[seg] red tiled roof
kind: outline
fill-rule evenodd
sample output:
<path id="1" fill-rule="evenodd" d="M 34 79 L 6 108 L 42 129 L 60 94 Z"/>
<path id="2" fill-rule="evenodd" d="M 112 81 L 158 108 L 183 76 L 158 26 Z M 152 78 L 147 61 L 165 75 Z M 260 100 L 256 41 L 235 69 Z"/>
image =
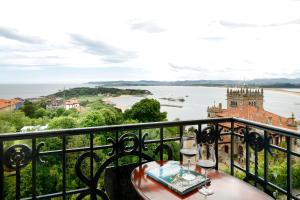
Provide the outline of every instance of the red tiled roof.
<path id="1" fill-rule="evenodd" d="M 291 118 L 286 118 L 267 111 L 263 109 L 260 109 L 256 107 L 252 106 L 243 106 L 241 107 L 232 108 L 224 109 L 221 113 L 217 113 L 215 114 L 219 117 L 235 117 L 242 118 L 258 122 L 269 124 L 276 126 L 277 126 L 290 129 L 294 129 L 296 128 L 289 125 L 292 120 Z M 226 126 L 228 125 L 224 124 L 222 125 Z"/>
<path id="2" fill-rule="evenodd" d="M 4 99 L 0 99 L 0 109 L 15 105 L 16 105 L 16 104 L 21 102 L 21 100 L 17 99 L 8 99 L 10 100 Z"/>
<path id="3" fill-rule="evenodd" d="M 65 103 L 66 105 L 70 105 L 79 104 L 79 101 L 76 99 L 69 99 L 71 100 L 67 100 Z"/>
<path id="4" fill-rule="evenodd" d="M 0 99 L 0 109 L 5 108 L 9 106 L 10 106 L 10 102 L 6 100 Z"/>

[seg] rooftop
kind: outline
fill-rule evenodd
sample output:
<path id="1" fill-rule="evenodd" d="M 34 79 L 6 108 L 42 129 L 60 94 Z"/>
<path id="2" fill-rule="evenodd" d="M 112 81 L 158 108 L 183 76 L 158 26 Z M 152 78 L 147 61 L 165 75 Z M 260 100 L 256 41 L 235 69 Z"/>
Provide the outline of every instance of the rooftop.
<path id="1" fill-rule="evenodd" d="M 10 106 L 15 105 L 22 102 L 22 100 L 18 98 L 13 98 L 15 99 L 0 99 L 0 109 L 5 108 Z"/>
<path id="2" fill-rule="evenodd" d="M 223 109 L 222 112 L 216 113 L 217 118 L 218 117 L 234 117 L 241 118 L 253 121 L 264 123 L 275 126 L 285 128 L 292 129 L 296 129 L 297 124 L 296 123 L 295 119 L 293 117 L 289 118 L 282 117 L 278 115 L 260 108 L 253 106 L 243 106 L 241 107 Z"/>

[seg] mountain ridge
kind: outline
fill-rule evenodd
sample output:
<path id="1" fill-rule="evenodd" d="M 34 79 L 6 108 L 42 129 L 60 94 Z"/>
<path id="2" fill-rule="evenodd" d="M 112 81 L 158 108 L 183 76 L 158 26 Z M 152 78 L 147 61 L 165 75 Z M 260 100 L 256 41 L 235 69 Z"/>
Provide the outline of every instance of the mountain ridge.
<path id="1" fill-rule="evenodd" d="M 121 80 L 117 81 L 93 81 L 87 83 L 89 84 L 94 84 L 104 86 L 232 86 L 239 86 L 243 85 L 261 87 L 289 88 L 300 88 L 300 78 L 291 79 L 285 78 L 273 78 L 271 79 L 254 79 L 245 81 L 237 80 L 194 80 L 172 81 L 158 81 L 150 80 L 128 81 Z"/>

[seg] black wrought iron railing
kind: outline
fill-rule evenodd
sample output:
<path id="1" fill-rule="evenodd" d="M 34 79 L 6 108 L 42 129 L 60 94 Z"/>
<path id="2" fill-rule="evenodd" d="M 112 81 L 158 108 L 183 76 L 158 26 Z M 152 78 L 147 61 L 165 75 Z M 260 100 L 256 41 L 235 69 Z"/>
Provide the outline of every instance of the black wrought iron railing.
<path id="1" fill-rule="evenodd" d="M 136 166 L 144 162 L 155 160 L 182 160 L 179 150 L 179 141 L 189 128 L 197 133 L 199 143 L 214 143 L 217 162 L 216 169 L 226 171 L 260 188 L 275 198 L 300 199 L 300 161 L 299 146 L 300 132 L 237 118 L 212 118 L 199 120 L 147 123 L 128 125 L 120 125 L 37 132 L 0 134 L 0 199 L 127 199 L 132 199 L 136 197 L 130 186 L 129 173 Z"/>

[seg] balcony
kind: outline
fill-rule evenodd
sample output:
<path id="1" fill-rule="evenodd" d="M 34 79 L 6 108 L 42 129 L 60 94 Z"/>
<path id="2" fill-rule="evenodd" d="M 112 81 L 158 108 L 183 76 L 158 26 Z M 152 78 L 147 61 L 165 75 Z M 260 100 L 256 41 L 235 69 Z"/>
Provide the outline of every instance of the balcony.
<path id="1" fill-rule="evenodd" d="M 0 134 L 0 199 L 108 199 L 136 199 L 137 197 L 130 184 L 129 176 L 132 169 L 141 163 L 153 160 L 183 160 L 179 152 L 179 141 L 188 129 L 197 132 L 198 143 L 205 142 L 215 143 L 217 162 L 216 169 L 221 170 L 238 177 L 262 190 L 275 198 L 284 199 L 300 199 L 299 192 L 300 185 L 299 159 L 298 142 L 300 138 L 300 133 L 298 132 L 237 118 L 212 118 L 198 120 L 148 123 L 128 125 L 120 125 L 52 131 L 4 134 Z M 280 165 L 284 173 L 279 174 L 273 169 L 278 163 L 279 158 L 282 161 Z"/>

